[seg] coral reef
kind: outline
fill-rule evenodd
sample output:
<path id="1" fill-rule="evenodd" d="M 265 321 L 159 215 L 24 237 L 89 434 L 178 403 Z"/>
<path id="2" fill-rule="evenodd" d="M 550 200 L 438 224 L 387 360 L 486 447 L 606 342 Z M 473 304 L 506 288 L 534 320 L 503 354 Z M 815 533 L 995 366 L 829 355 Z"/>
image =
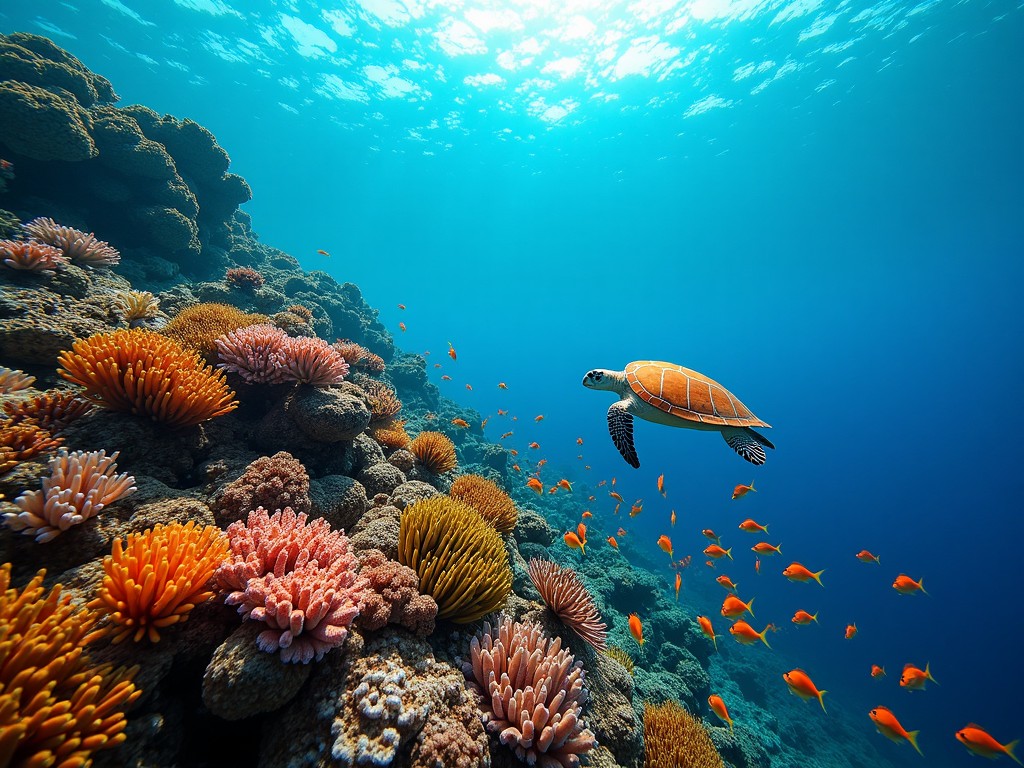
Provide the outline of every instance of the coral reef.
<path id="1" fill-rule="evenodd" d="M 607 625 L 601 621 L 593 598 L 574 570 L 563 568 L 552 562 L 534 558 L 529 561 L 528 571 L 530 578 L 545 604 L 563 623 L 582 639 L 598 651 L 602 651 L 606 649 Z"/>
<path id="2" fill-rule="evenodd" d="M 397 419 L 387 424 L 372 428 L 372 434 L 374 438 L 382 447 L 393 450 L 406 448 L 412 440 L 405 429 L 406 420 L 402 419 Z M 406 467 L 395 465 L 400 469 L 406 470 L 413 468 L 411 463 Z M 416 458 L 409 454 L 411 459 Z"/>
<path id="3" fill-rule="evenodd" d="M 80 266 L 96 267 L 101 266 L 114 266 L 120 262 L 120 253 L 106 242 L 98 239 L 93 233 L 87 233 L 59 224 L 52 219 L 44 217 L 39 217 L 23 225 L 26 234 L 40 242 L 60 250 L 65 258 Z"/>
<path id="4" fill-rule="evenodd" d="M 53 436 L 49 431 L 37 424 L 29 422 L 21 425 L 7 423 L 0 426 L 0 473 L 5 472 L 19 463 L 56 449 L 61 445 L 62 438 Z"/>
<path id="5" fill-rule="evenodd" d="M 415 634 L 425 637 L 433 632 L 438 605 L 429 595 L 421 595 L 419 591 L 419 578 L 414 570 L 388 558 L 378 550 L 368 550 L 360 556 L 360 576 L 366 580 L 366 589 L 360 602 L 358 625 L 365 630 L 377 630 L 388 624 L 403 626 Z"/>
<path id="6" fill-rule="evenodd" d="M 449 492 L 452 497 L 460 500 L 473 508 L 502 535 L 509 534 L 515 529 L 518 513 L 515 503 L 496 483 L 482 476 L 474 474 L 465 474 L 455 479 Z"/>
<path id="7" fill-rule="evenodd" d="M 262 315 L 247 313 L 231 305 L 216 303 L 202 303 L 186 307 L 174 315 L 164 330 L 164 334 L 178 342 L 184 348 L 194 350 L 204 355 L 212 355 L 217 349 L 215 343 L 217 339 L 230 332 L 248 326 L 266 323 L 267 318 Z"/>
<path id="8" fill-rule="evenodd" d="M 248 267 L 238 267 L 229 269 L 225 272 L 224 279 L 227 284 L 232 287 L 244 290 L 254 291 L 260 288 L 264 285 L 265 281 L 264 277 L 256 270 Z"/>
<path id="9" fill-rule="evenodd" d="M 8 421 L 3 428 L 26 423 L 34 424 L 56 435 L 92 410 L 92 404 L 82 399 L 74 392 L 67 390 L 49 390 L 41 394 L 26 398 L 4 402 L 3 411 Z"/>

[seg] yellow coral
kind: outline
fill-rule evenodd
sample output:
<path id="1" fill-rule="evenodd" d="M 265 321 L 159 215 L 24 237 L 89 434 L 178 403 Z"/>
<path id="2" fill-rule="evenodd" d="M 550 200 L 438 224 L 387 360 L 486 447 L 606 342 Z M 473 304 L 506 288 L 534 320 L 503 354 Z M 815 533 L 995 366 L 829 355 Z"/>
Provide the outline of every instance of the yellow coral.
<path id="1" fill-rule="evenodd" d="M 270 318 L 259 314 L 248 314 L 231 305 L 215 303 L 202 303 L 184 308 L 173 317 L 162 333 L 176 341 L 185 348 L 197 351 L 206 356 L 214 356 L 216 349 L 214 343 L 215 339 L 231 331 L 251 325 L 268 323 Z"/>
<path id="2" fill-rule="evenodd" d="M 441 474 L 455 469 L 458 465 L 456 451 L 453 441 L 442 433 L 431 431 L 423 431 L 410 444 L 408 448 L 422 465 L 429 471 L 435 474 Z"/>
<path id="3" fill-rule="evenodd" d="M 436 496 L 415 503 L 405 509 L 400 522 L 398 561 L 416 571 L 420 579 L 419 589 L 421 593 L 431 595 L 438 605 L 437 618 L 462 623 L 475 621 L 503 606 L 511 590 L 512 575 L 506 550 L 500 536 L 474 509 L 462 502 L 446 496 Z"/>
<path id="4" fill-rule="evenodd" d="M 223 371 L 214 372 L 196 353 L 182 348 L 176 341 L 151 331 L 122 329 L 108 334 L 96 334 L 73 344 L 73 350 L 61 353 L 59 374 L 67 380 L 86 388 L 83 397 L 103 408 L 145 416 L 174 428 L 194 425 L 232 411 L 237 407 L 233 392 L 227 385 Z"/>
<path id="5" fill-rule="evenodd" d="M 10 563 L 0 566 L 0 765 L 77 767 L 91 765 L 93 752 L 117 746 L 126 739 L 124 709 L 141 694 L 130 680 L 138 668 L 114 670 L 110 665 L 93 666 L 82 647 L 103 633 L 94 631 L 95 616 L 87 610 L 73 607 L 70 596 L 62 596 L 59 583 L 47 592 L 42 585 L 45 571 L 40 571 L 21 592 L 10 588 Z"/>
<path id="6" fill-rule="evenodd" d="M 612 645 L 606 649 L 605 654 L 619 663 L 629 672 L 630 676 L 633 676 L 635 667 L 632 657 L 623 649 L 617 646 Z"/>
<path id="7" fill-rule="evenodd" d="M 474 474 L 465 474 L 456 479 L 450 490 L 450 495 L 470 505 L 490 524 L 501 534 L 511 533 L 515 527 L 518 513 L 514 501 L 496 483 L 482 476 Z"/>
<path id="8" fill-rule="evenodd" d="M 644 730 L 645 752 L 644 768 L 723 768 L 724 764 L 713 743 L 703 723 L 674 701 L 668 701 L 660 705 L 654 705 L 649 702 L 644 703 Z"/>
<path id="9" fill-rule="evenodd" d="M 118 643 L 130 637 L 136 642 L 148 637 L 151 642 L 159 642 L 159 630 L 185 620 L 192 608 L 214 596 L 216 591 L 206 588 L 215 570 L 228 559 L 229 551 L 228 539 L 221 530 L 213 526 L 197 528 L 193 521 L 186 524 L 157 525 L 141 534 L 129 534 L 126 548 L 119 537 L 114 542 L 111 554 L 104 558 L 105 576 L 97 596 L 87 606 L 109 615 L 116 626 L 113 642 Z"/>

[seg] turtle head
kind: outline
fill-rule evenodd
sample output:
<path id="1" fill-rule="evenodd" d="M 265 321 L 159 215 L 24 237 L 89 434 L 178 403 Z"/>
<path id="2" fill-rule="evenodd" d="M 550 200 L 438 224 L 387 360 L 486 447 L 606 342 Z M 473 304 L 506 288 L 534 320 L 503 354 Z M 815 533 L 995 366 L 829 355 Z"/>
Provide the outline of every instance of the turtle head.
<path id="1" fill-rule="evenodd" d="M 587 388 L 599 390 L 613 390 L 618 387 L 621 374 L 607 369 L 591 369 L 584 377 L 582 383 Z"/>

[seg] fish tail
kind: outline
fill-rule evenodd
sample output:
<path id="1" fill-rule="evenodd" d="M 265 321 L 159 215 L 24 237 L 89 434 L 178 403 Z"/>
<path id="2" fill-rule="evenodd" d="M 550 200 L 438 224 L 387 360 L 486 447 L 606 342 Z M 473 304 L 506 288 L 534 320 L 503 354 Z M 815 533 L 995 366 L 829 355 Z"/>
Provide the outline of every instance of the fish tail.
<path id="1" fill-rule="evenodd" d="M 1003 746 L 1004 753 L 1020 765 L 1024 765 L 1016 755 L 1015 750 L 1018 745 L 1020 740 L 1018 739 L 1010 742 Z"/>
<path id="2" fill-rule="evenodd" d="M 825 569 L 823 569 L 815 573 L 812 573 L 813 578 L 818 582 L 820 586 L 824 586 L 823 585 L 820 578 Z"/>
<path id="3" fill-rule="evenodd" d="M 766 635 L 771 625 L 770 623 L 759 635 L 762 642 L 770 649 L 772 649 L 766 638 Z"/>
<path id="4" fill-rule="evenodd" d="M 907 739 L 918 753 L 923 757 L 923 753 L 920 748 L 918 744 L 917 739 L 919 732 L 918 730 L 907 732 Z"/>
<path id="5" fill-rule="evenodd" d="M 717 639 L 720 635 L 715 635 L 713 634 L 711 639 L 712 639 L 715 650 L 717 653 Z M 1016 744 L 1016 742 L 1013 743 Z"/>
<path id="6" fill-rule="evenodd" d="M 923 582 L 923 577 L 918 581 L 918 585 L 920 590 L 923 594 L 928 595 L 929 593 L 924 589 Z"/>
<path id="7" fill-rule="evenodd" d="M 753 492 L 756 492 L 756 489 L 754 487 L 754 481 L 753 479 L 749 486 L 749 490 Z"/>
<path id="8" fill-rule="evenodd" d="M 926 666 L 924 671 L 925 673 L 925 677 L 935 684 L 935 685 L 939 685 L 935 679 L 930 672 L 929 664 L 930 663 L 926 662 Z"/>
<path id="9" fill-rule="evenodd" d="M 734 726 L 731 717 L 728 721 L 731 736 L 734 732 Z"/>
<path id="10" fill-rule="evenodd" d="M 829 691 L 825 690 L 822 690 L 818 692 L 818 700 L 823 710 L 827 715 L 827 712 L 823 700 L 823 696 Z"/>
<path id="11" fill-rule="evenodd" d="M 730 560 L 734 560 L 731 554 L 731 548 L 732 550 L 731 546 L 729 549 L 725 550 L 725 554 L 729 557 Z"/>
<path id="12" fill-rule="evenodd" d="M 812 615 L 812 619 L 815 623 L 819 623 L 818 620 L 818 613 L 816 613 Z"/>
<path id="13" fill-rule="evenodd" d="M 751 618 L 755 618 L 752 610 L 752 605 L 754 601 L 754 598 L 751 598 L 749 602 L 746 605 L 746 611 L 750 613 Z"/>

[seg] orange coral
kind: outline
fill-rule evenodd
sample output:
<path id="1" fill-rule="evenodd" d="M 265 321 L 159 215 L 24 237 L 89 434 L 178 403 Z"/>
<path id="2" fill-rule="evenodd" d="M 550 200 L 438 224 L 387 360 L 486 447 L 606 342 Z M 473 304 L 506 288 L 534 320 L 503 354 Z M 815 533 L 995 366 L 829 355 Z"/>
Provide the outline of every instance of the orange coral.
<path id="1" fill-rule="evenodd" d="M 423 431 L 409 444 L 408 448 L 422 465 L 429 471 L 435 474 L 441 474 L 455 469 L 458 465 L 457 457 L 454 443 L 443 433 L 431 431 Z"/>
<path id="2" fill-rule="evenodd" d="M 364 376 L 358 383 L 359 387 L 367 394 L 371 413 L 371 425 L 386 424 L 394 419 L 402 408 L 402 404 L 396 395 L 395 391 L 382 382 Z"/>
<path id="3" fill-rule="evenodd" d="M 342 339 L 337 341 L 332 345 L 350 365 L 353 369 L 370 373 L 382 373 L 385 369 L 385 363 L 381 357 L 371 352 L 364 347 L 348 339 Z"/>
<path id="4" fill-rule="evenodd" d="M 62 438 L 52 436 L 50 432 L 34 423 L 26 423 L 18 425 L 6 424 L 0 428 L 0 473 L 6 472 L 18 463 L 57 448 L 62 443 Z"/>
<path id="5" fill-rule="evenodd" d="M 372 433 L 374 439 L 383 446 L 390 449 L 398 449 L 407 447 L 411 439 L 404 427 L 406 420 L 402 419 L 398 419 L 388 424 L 373 428 Z"/>
<path id="6" fill-rule="evenodd" d="M 89 610 L 73 607 L 70 596 L 62 596 L 59 583 L 47 592 L 42 585 L 45 571 L 40 571 L 21 592 L 10 588 L 10 564 L 0 566 L 0 742 L 0 764 L 7 766 L 89 766 L 94 752 L 115 747 L 126 739 L 124 709 L 141 694 L 130 680 L 138 668 L 113 670 L 110 665 L 93 666 L 82 647 L 104 633 L 94 630 L 96 618 Z"/>
<path id="7" fill-rule="evenodd" d="M 221 530 L 213 526 L 197 528 L 193 521 L 186 524 L 157 525 L 141 534 L 128 534 L 127 547 L 122 547 L 122 539 L 115 539 L 111 554 L 104 559 L 105 576 L 97 596 L 87 607 L 109 615 L 117 626 L 112 642 L 118 643 L 130 637 L 136 642 L 147 636 L 151 642 L 159 642 L 159 630 L 185 620 L 193 607 L 214 596 L 215 591 L 206 587 L 215 570 L 228 559 L 229 551 L 228 539 Z"/>
<path id="8" fill-rule="evenodd" d="M 645 752 L 644 768 L 723 768 L 724 764 L 703 723 L 673 700 L 656 706 L 646 701 L 644 705 L 644 730 Z"/>
<path id="9" fill-rule="evenodd" d="M 89 412 L 93 408 L 90 403 L 82 399 L 74 392 L 67 390 L 50 390 L 40 395 L 16 401 L 3 402 L 3 411 L 10 420 L 9 427 L 27 422 L 32 423 L 56 435 L 71 423 Z"/>
<path id="10" fill-rule="evenodd" d="M 216 349 L 214 343 L 215 339 L 231 331 L 251 325 L 267 323 L 270 319 L 263 315 L 246 313 L 234 306 L 216 303 L 201 303 L 183 309 L 175 315 L 162 332 L 176 341 L 182 346 L 210 356 L 214 355 Z"/>
<path id="11" fill-rule="evenodd" d="M 514 530 L 517 519 L 517 509 L 511 497 L 492 481 L 482 476 L 474 474 L 465 474 L 456 479 L 450 490 L 450 495 L 470 505 L 490 524 L 501 534 L 508 534 Z"/>
<path id="12" fill-rule="evenodd" d="M 204 364 L 196 353 L 184 349 L 174 340 L 148 330 L 134 329 L 94 335 L 74 343 L 73 350 L 63 352 L 58 359 L 62 367 L 58 372 L 65 379 L 85 388 L 84 397 L 100 407 L 145 416 L 174 428 L 194 425 L 232 411 L 237 407 L 233 392 L 225 382 L 225 374 Z"/>

